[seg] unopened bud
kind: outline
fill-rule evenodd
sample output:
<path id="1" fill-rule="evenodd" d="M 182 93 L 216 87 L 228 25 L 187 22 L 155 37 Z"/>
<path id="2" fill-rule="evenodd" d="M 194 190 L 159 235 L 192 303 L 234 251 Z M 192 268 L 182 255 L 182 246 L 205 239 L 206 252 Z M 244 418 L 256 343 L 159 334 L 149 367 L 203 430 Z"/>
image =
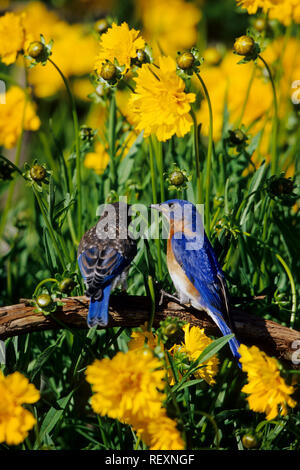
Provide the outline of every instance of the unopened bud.
<path id="1" fill-rule="evenodd" d="M 116 77 L 117 71 L 116 67 L 111 63 L 109 62 L 107 62 L 103 64 L 100 74 L 101 78 L 102 78 L 105 80 L 112 80 Z"/>
<path id="2" fill-rule="evenodd" d="M 190 68 L 191 68 L 195 61 L 195 59 L 192 53 L 190 52 L 184 52 L 177 57 L 177 63 L 178 67 L 182 69 L 182 70 L 186 70 Z"/>
<path id="3" fill-rule="evenodd" d="M 42 43 L 38 41 L 33 41 L 29 46 L 27 52 L 30 57 L 37 59 L 42 56 L 45 50 L 45 47 Z"/>
<path id="4" fill-rule="evenodd" d="M 236 39 L 236 40 L 234 44 L 234 50 L 238 55 L 245 56 L 249 55 L 253 52 L 255 45 L 254 39 L 249 36 L 245 35 L 244 35 Z"/>

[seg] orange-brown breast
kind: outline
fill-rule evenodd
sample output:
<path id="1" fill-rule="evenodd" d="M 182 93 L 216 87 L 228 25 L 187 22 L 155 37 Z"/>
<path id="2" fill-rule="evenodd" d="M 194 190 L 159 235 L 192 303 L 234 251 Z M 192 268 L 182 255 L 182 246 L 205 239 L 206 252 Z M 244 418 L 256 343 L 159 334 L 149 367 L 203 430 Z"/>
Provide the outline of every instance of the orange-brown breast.
<path id="1" fill-rule="evenodd" d="M 172 238 L 175 233 L 174 226 L 172 223 L 170 226 L 169 236 L 167 244 L 167 263 L 169 272 L 173 282 L 177 291 L 181 291 L 190 299 L 199 299 L 199 292 L 194 286 L 186 275 L 183 269 L 178 262 L 175 257 L 172 247 Z"/>

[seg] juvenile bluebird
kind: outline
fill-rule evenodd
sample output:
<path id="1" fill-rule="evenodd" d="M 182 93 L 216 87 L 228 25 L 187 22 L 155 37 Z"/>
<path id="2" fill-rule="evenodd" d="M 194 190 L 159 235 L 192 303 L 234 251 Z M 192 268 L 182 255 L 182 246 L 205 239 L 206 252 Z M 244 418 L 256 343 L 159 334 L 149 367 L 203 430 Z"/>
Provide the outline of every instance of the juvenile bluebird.
<path id="1" fill-rule="evenodd" d="M 108 325 L 108 311 L 110 294 L 112 289 L 121 281 L 123 285 L 131 263 L 137 252 L 136 241 L 128 235 L 128 226 L 131 220 L 128 214 L 128 205 L 120 202 L 107 205 L 97 224 L 85 233 L 80 242 L 78 250 L 78 264 L 86 286 L 86 296 L 90 297 L 90 301 L 87 321 L 89 328 L 98 325 L 102 327 Z"/>
<path id="2" fill-rule="evenodd" d="M 194 205 L 187 201 L 173 199 L 150 207 L 162 212 L 169 222 L 169 232 L 167 246 L 167 260 L 168 270 L 178 294 L 181 303 L 189 303 L 196 309 L 206 311 L 218 326 L 224 336 L 232 333 L 227 288 L 224 275 L 211 245 L 205 233 L 201 217 Z M 241 356 L 238 352 L 239 343 L 235 337 L 228 342 L 233 354 L 238 360 Z"/>

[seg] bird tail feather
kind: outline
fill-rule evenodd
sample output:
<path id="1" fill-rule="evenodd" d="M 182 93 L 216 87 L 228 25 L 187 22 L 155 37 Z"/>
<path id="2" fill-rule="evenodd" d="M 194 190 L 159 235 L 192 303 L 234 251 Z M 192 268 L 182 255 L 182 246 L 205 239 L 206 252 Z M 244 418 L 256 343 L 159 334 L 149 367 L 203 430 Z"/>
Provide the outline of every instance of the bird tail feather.
<path id="1" fill-rule="evenodd" d="M 229 335 L 233 333 L 224 320 L 221 315 L 218 311 L 212 311 L 210 310 L 209 314 L 218 326 L 224 336 Z M 241 369 L 241 365 L 239 361 L 240 357 L 241 357 L 238 351 L 240 344 L 236 337 L 233 337 L 233 338 L 229 340 L 229 345 L 233 355 L 238 361 L 238 364 Z"/>
<path id="2" fill-rule="evenodd" d="M 110 294 L 111 288 L 111 284 L 106 286 L 103 290 L 102 300 L 95 300 L 91 298 L 90 301 L 88 316 L 87 321 L 89 327 L 91 328 L 97 325 L 102 326 L 106 326 L 108 323 L 108 311 Z"/>

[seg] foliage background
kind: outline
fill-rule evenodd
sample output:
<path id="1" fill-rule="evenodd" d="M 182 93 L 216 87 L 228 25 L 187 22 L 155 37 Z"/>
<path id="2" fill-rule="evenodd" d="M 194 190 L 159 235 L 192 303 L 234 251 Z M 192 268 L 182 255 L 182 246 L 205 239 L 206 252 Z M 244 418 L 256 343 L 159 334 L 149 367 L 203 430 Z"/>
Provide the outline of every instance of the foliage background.
<path id="1" fill-rule="evenodd" d="M 283 170 L 294 179 L 293 194 L 286 197 L 274 195 L 270 190 L 269 148 L 258 150 L 261 133 L 251 134 L 247 146 L 235 149 L 228 145 L 228 130 L 234 126 L 226 106 L 223 115 L 222 135 L 215 140 L 210 197 L 210 230 L 212 243 L 226 274 L 232 296 L 239 298 L 265 294 L 265 301 L 247 302 L 245 309 L 253 314 L 299 329 L 299 308 L 295 298 L 299 288 L 300 257 L 298 240 L 300 236 L 299 213 L 297 202 L 297 185 L 299 174 L 299 109 L 287 99 L 286 114 L 280 118 L 281 126 L 279 142 L 280 165 L 276 177 Z M 43 98 L 33 95 L 42 124 L 38 132 L 25 134 L 21 152 L 20 169 L 26 161 L 30 166 L 36 160 L 51 170 L 51 182 L 41 193 L 52 230 L 62 252 L 63 264 L 59 259 L 33 190 L 15 172 L 13 182 L 0 182 L 2 216 L 7 211 L 1 243 L 0 284 L 1 305 L 17 303 L 20 298 L 31 298 L 40 282 L 48 278 L 74 276 L 76 286 L 71 293 L 77 295 L 84 293 L 76 262 L 78 234 L 76 175 L 73 126 L 68 98 L 62 86 L 54 95 Z M 42 398 L 33 411 L 38 417 L 38 425 L 24 444 L 22 448 L 89 449 L 118 449 L 143 448 L 128 427 L 108 418 L 95 416 L 87 402 L 92 392 L 84 377 L 84 369 L 97 357 L 112 357 L 119 350 L 126 351 L 131 330 L 72 331 L 64 329 L 15 337 L 6 341 L 7 363 L 4 368 L 5 375 L 17 370 L 26 375 L 42 392 Z M 268 422 L 247 407 L 244 395 L 240 393 L 244 378 L 223 349 L 220 353 L 222 364 L 216 386 L 210 388 L 205 382 L 180 390 L 176 396 L 188 438 L 187 449 L 208 448 L 243 449 L 242 436 L 250 432 L 257 434 L 259 449 L 299 449 L 299 411 L 295 410 L 287 417 Z M 138 135 L 126 146 L 125 140 L 132 130 L 121 113 L 114 114 L 108 103 L 99 104 L 80 98 L 75 94 L 80 125 L 89 123 L 92 111 L 99 105 L 107 118 L 96 117 L 103 140 L 124 156 L 117 160 L 116 173 L 112 176 L 110 164 L 101 175 L 82 165 L 82 227 L 84 232 L 95 223 L 97 207 L 106 200 L 114 200 L 121 195 L 126 195 L 131 203 L 138 202 L 149 205 L 153 200 L 148 144 Z M 200 5 L 203 14 L 198 33 L 198 44 L 203 54 L 209 45 L 221 44 L 224 49 L 231 49 L 235 38 L 244 33 L 253 20 L 236 8 L 234 1 L 211 0 Z M 107 13 L 136 27 L 143 27 L 133 1 L 93 2 L 44 1 L 69 23 L 82 22 L 88 27 Z M 165 242 L 161 242 L 162 269 L 159 273 L 157 244 L 139 241 L 139 254 L 130 272 L 128 294 L 147 295 L 148 275 L 160 282 L 155 286 L 173 292 L 165 262 Z M 180 194 L 181 198 L 196 202 L 196 180 L 193 135 L 188 135 L 181 139 L 173 138 L 162 145 L 164 173 L 168 173 L 174 164 L 188 172 L 192 179 Z M 201 171 L 205 182 L 207 137 L 204 131 L 200 136 Z M 157 184 L 158 200 L 164 192 L 166 199 L 176 196 L 165 175 L 163 189 Z M 278 24 L 273 26 L 269 46 L 287 31 Z M 24 81 L 23 70 L 11 67 L 8 72 L 20 82 Z M 7 208 L 6 197 L 12 184 L 14 185 L 13 201 Z M 2 148 L 1 153 L 13 162 L 15 149 L 8 151 Z M 82 162 L 91 148 L 82 142 Z M 289 32 L 299 43 L 299 26 Z M 255 170 L 249 160 L 256 150 Z M 202 100 L 199 88 L 192 84 L 198 95 L 198 103 Z M 0 72 L 7 73 L 7 67 L 1 64 Z M 160 169 L 157 164 L 155 171 L 158 182 Z M 249 76 L 241 74 L 240 80 L 249 80 Z M 74 85 L 76 76 L 70 76 L 70 84 Z M 221 66 L 217 80 L 223 80 Z M 169 415 L 174 415 L 174 409 L 169 405 Z M 214 85 L 208 91 L 213 98 Z M 272 71 L 278 65 L 274 59 Z M 182 32 L 178 23 L 178 36 Z"/>

